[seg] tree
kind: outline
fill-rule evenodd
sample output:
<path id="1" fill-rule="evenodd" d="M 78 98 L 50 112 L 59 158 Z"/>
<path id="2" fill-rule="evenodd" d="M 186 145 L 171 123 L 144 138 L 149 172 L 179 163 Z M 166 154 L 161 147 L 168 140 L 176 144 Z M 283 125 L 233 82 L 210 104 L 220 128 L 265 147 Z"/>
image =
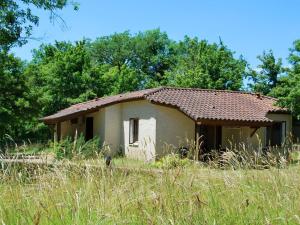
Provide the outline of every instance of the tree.
<path id="1" fill-rule="evenodd" d="M 34 106 L 36 105 L 35 99 L 36 101 L 35 95 L 32 95 L 31 88 L 28 84 L 30 77 L 24 74 L 25 63 L 11 54 L 9 52 L 12 47 L 21 46 L 25 44 L 31 36 L 32 31 L 34 26 L 38 26 L 39 18 L 31 12 L 33 8 L 36 8 L 50 12 L 50 18 L 53 19 L 60 17 L 56 14 L 56 11 L 62 9 L 68 4 L 68 0 L 22 0 L 18 1 L 8 0 L 1 0 L 0 3 L 0 94 L 0 142 L 3 138 L 4 134 L 9 134 L 14 138 L 27 137 L 35 128 L 32 121 L 37 121 L 38 119 Z M 74 2 L 74 9 L 77 10 L 78 6 Z"/>
<path id="2" fill-rule="evenodd" d="M 279 105 L 289 108 L 292 111 L 293 115 L 300 119 L 300 40 L 296 40 L 293 45 L 293 48 L 290 49 L 290 54 L 288 58 L 291 68 L 287 69 L 287 74 L 280 77 L 278 81 L 277 86 L 273 88 L 269 95 L 279 98 Z"/>
<path id="3" fill-rule="evenodd" d="M 166 71 L 169 71 L 175 63 L 175 43 L 168 38 L 167 34 L 162 32 L 158 29 L 137 33 L 139 34 L 131 35 L 128 31 L 98 38 L 97 40 L 90 45 L 90 50 L 94 67 L 102 67 L 109 68 L 109 72 L 104 76 L 112 82 L 112 93 L 119 93 L 141 89 L 157 86 L 164 84 Z"/>
<path id="4" fill-rule="evenodd" d="M 144 74 L 144 79 L 140 87 L 145 88 L 154 87 L 166 84 L 166 72 L 170 71 L 176 64 L 177 57 L 176 56 L 176 43 L 168 38 L 168 36 L 165 32 L 161 32 L 158 28 L 153 30 L 143 32 L 139 32 L 134 38 L 134 50 L 133 67 L 140 71 Z"/>
<path id="5" fill-rule="evenodd" d="M 56 10 L 59 10 L 63 8 L 68 4 L 68 0 L 22 0 L 18 1 L 8 0 L 1 0 L 0 5 L 0 51 L 6 52 L 12 47 L 17 46 L 21 46 L 26 43 L 32 32 L 34 26 L 38 26 L 39 20 L 38 16 L 32 14 L 32 8 L 34 7 L 46 11 L 50 12 L 50 18 L 54 19 L 58 17 Z M 78 9 L 78 5 L 75 3 L 73 3 L 75 11 Z"/>
<path id="6" fill-rule="evenodd" d="M 110 76 L 106 77 L 115 81 L 117 86 L 113 87 L 114 91 L 121 93 L 129 90 L 125 88 L 126 73 L 123 72 L 122 69 L 127 68 L 131 66 L 133 57 L 134 57 L 133 50 L 133 43 L 132 38 L 129 32 L 126 31 L 122 33 L 116 33 L 112 35 L 98 38 L 90 46 L 90 50 L 93 61 L 95 67 L 100 66 L 106 65 L 106 68 L 110 67 L 115 69 L 110 70 Z M 136 73 L 136 77 L 140 74 Z M 132 88 L 137 90 L 137 87 Z M 110 85 L 114 85 L 113 83 Z"/>
<path id="7" fill-rule="evenodd" d="M 257 57 L 259 59 L 261 63 L 258 67 L 259 70 L 250 70 L 250 74 L 249 75 L 250 79 L 254 82 L 249 84 L 249 85 L 252 91 L 257 92 L 259 92 L 265 95 L 269 94 L 273 88 L 275 88 L 278 82 L 279 77 L 284 71 L 283 67 L 282 66 L 282 61 L 280 58 L 276 60 L 272 51 L 267 52 L 263 52 L 263 54 Z"/>
<path id="8" fill-rule="evenodd" d="M 11 54 L 7 55 L 7 54 L 0 53 L 0 56 L 2 63 L 0 63 L 0 94 L 0 140 L 7 134 L 11 135 L 13 138 L 22 136 L 26 133 L 23 128 L 27 121 L 31 120 L 32 115 L 31 104 L 33 104 L 29 91 L 29 87 L 26 84 L 26 78 L 23 73 L 24 67 L 24 63 L 19 59 L 15 57 Z"/>
<path id="9" fill-rule="evenodd" d="M 221 42 L 218 44 L 210 44 L 204 40 L 200 41 L 196 38 L 185 37 L 183 41 L 179 42 L 178 51 L 178 62 L 176 66 L 172 71 L 168 73 L 168 83 L 173 86 L 200 88 L 227 89 L 234 90 L 238 90 L 241 88 L 246 65 L 246 61 L 240 57 L 239 59 L 234 59 L 234 53 L 230 50 Z"/>
<path id="10" fill-rule="evenodd" d="M 87 53 L 86 41 L 78 41 L 74 45 L 68 42 L 57 42 L 53 45 L 43 45 L 37 50 L 35 50 L 32 62 L 28 66 L 25 72 L 26 75 L 31 78 L 28 84 L 31 88 L 32 92 L 38 95 L 38 101 L 41 109 L 42 115 L 48 115 L 73 104 L 94 98 L 101 93 L 101 85 L 95 85 L 94 83 L 98 84 L 98 77 L 94 77 L 90 75 L 98 76 L 94 73 L 90 74 L 90 59 Z"/>

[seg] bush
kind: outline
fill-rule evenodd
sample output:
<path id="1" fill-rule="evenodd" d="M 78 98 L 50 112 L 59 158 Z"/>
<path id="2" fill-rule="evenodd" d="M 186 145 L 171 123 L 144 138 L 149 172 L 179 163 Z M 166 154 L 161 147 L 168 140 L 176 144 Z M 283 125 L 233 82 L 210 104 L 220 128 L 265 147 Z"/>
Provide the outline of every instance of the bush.
<path id="1" fill-rule="evenodd" d="M 90 140 L 86 141 L 83 135 L 82 135 L 77 139 L 73 140 L 69 137 L 60 141 L 60 142 L 53 143 L 53 148 L 57 159 L 61 159 L 65 158 L 69 159 L 76 158 L 80 158 L 85 159 L 94 157 L 99 156 L 100 152 L 101 154 L 100 142 L 99 138 L 96 137 Z"/>
<path id="2" fill-rule="evenodd" d="M 157 160 L 154 164 L 153 163 L 154 167 L 162 169 L 173 169 L 179 167 L 183 168 L 191 164 L 191 161 L 187 158 L 182 159 L 178 154 L 170 154 L 163 157 L 158 161 Z"/>

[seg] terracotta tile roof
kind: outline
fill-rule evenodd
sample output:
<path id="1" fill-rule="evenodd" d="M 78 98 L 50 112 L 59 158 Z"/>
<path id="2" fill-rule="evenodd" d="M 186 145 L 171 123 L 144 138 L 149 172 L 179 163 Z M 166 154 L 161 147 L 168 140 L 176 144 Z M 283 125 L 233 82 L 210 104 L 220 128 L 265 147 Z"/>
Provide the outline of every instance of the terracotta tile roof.
<path id="1" fill-rule="evenodd" d="M 93 111 L 105 106 L 121 102 L 139 99 L 145 99 L 155 104 L 160 104 L 176 108 L 181 111 L 194 120 L 208 119 L 211 120 L 221 120 L 253 122 L 271 122 L 271 120 L 266 117 L 266 114 L 270 112 L 280 112 L 287 113 L 288 110 L 274 105 L 277 99 L 269 97 L 246 92 L 201 89 L 187 88 L 178 88 L 162 87 L 160 88 L 149 89 L 113 96 L 105 97 L 74 105 L 66 109 L 60 111 L 50 116 L 42 118 L 45 122 L 49 122 L 59 120 L 71 115 L 75 115 L 79 113 Z"/>
<path id="2" fill-rule="evenodd" d="M 108 105 L 115 104 L 121 102 L 140 99 L 144 99 L 146 95 L 152 94 L 151 93 L 161 89 L 162 88 L 152 88 L 154 89 L 149 89 L 121 94 L 117 95 L 98 98 L 85 102 L 73 105 L 65 109 L 61 110 L 54 114 L 46 117 L 42 118 L 43 121 L 48 122 L 55 121 L 59 119 L 62 119 L 68 116 L 73 115 L 79 114 L 83 112 L 89 112 L 97 110 L 102 107 L 104 107 Z"/>
<path id="3" fill-rule="evenodd" d="M 199 89 L 179 88 L 167 88 L 156 92 L 147 97 L 151 101 L 176 107 L 190 117 L 195 120 L 205 119 L 222 120 L 256 121 L 271 121 L 265 116 L 269 112 L 286 111 L 286 110 L 274 105 L 277 99 L 251 93 L 232 91 Z"/>

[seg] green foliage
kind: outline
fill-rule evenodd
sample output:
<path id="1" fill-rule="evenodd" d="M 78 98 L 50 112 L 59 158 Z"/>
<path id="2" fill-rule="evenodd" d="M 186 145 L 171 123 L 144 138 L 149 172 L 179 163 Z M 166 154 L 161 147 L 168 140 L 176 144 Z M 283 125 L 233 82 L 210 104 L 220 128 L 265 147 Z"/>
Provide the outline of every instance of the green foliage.
<path id="1" fill-rule="evenodd" d="M 94 67 L 104 67 L 109 68 L 109 72 L 103 76 L 108 77 L 111 89 L 107 94 L 124 92 L 158 86 L 164 84 L 166 71 L 169 71 L 175 64 L 176 60 L 175 47 L 175 43 L 169 39 L 166 33 L 162 32 L 158 29 L 137 33 L 139 34 L 131 35 L 128 31 L 98 38 L 95 42 L 91 43 L 90 50 Z"/>
<path id="2" fill-rule="evenodd" d="M 53 19 L 57 17 L 56 10 L 60 10 L 66 6 L 68 2 L 67 0 L 23 0 L 19 1 L 9 0 L 1 0 L 0 5 L 0 52 L 6 52 L 12 47 L 17 46 L 21 46 L 26 43 L 32 32 L 34 26 L 38 26 L 39 21 L 39 17 L 38 17 L 32 13 L 32 9 L 35 8 L 42 9 L 46 11 L 50 12 L 50 18 Z M 75 10 L 78 8 L 74 8 Z"/>
<path id="3" fill-rule="evenodd" d="M 99 138 L 96 137 L 90 140 L 86 141 L 85 140 L 83 135 L 81 135 L 78 139 L 72 140 L 71 138 L 67 138 L 57 143 L 56 142 L 51 144 L 51 148 L 54 149 L 55 154 L 57 159 L 74 159 L 72 158 L 86 159 L 99 156 L 99 155 L 101 151 Z"/>
<path id="4" fill-rule="evenodd" d="M 23 73 L 24 69 L 24 63 L 13 55 L 11 54 L 4 54 L 0 53 L 0 94 L 0 142 L 5 134 L 9 134 L 13 137 L 25 136 L 29 131 L 25 132 L 24 127 L 28 126 L 34 118 L 34 112 L 31 105 L 34 105 L 34 101 L 33 97 L 30 92 L 30 87 L 26 85 L 27 81 L 27 76 Z"/>
<path id="5" fill-rule="evenodd" d="M 250 70 L 249 76 L 252 80 L 252 83 L 249 85 L 252 91 L 258 92 L 275 97 L 279 99 L 278 104 L 283 107 L 290 109 L 290 110 L 296 118 L 300 119 L 300 55 L 300 40 L 296 40 L 293 45 L 293 48 L 290 49 L 290 54 L 288 58 L 289 66 L 288 68 L 283 68 L 281 59 L 276 60 L 271 49 L 268 53 L 264 52 L 261 56 L 258 56 L 258 58 L 262 63 L 258 66 L 259 72 L 254 70 Z"/>
<path id="6" fill-rule="evenodd" d="M 85 41 L 80 41 L 72 45 L 71 43 L 63 42 L 57 42 L 53 45 L 42 45 L 39 49 L 34 51 L 33 61 L 27 66 L 25 73 L 27 76 L 31 78 L 28 84 L 31 88 L 31 92 L 38 96 L 39 103 L 38 107 L 42 110 L 41 115 L 47 115 L 76 103 L 88 100 L 102 94 L 101 91 L 101 85 L 95 85 L 94 83 L 99 84 L 97 74 L 91 73 L 89 72 L 90 64 L 89 56 L 87 54 Z"/>
<path id="7" fill-rule="evenodd" d="M 279 98 L 279 105 L 290 109 L 293 114 L 299 119 L 300 119 L 300 40 L 294 41 L 294 45 L 292 49 L 290 49 L 289 62 L 291 66 L 287 71 L 287 74 L 282 76 L 278 81 L 278 83 L 276 87 L 272 89 L 271 94 L 271 95 L 276 97 Z"/>
<path id="8" fill-rule="evenodd" d="M 28 82 L 31 78 L 28 74 L 24 74 L 24 70 L 27 65 L 19 59 L 8 53 L 12 47 L 25 45 L 31 35 L 34 26 L 38 26 L 39 18 L 32 13 L 32 9 L 37 8 L 50 12 L 50 18 L 53 19 L 57 18 L 56 10 L 60 10 L 66 6 L 68 2 L 67 0 L 23 0 L 19 1 L 7 0 L 2 0 L 0 3 L 0 87 L 1 96 L 0 97 L 0 145 L 3 140 L 4 134 L 8 134 L 16 138 L 25 138 L 32 137 L 39 131 L 40 133 L 39 138 L 47 136 L 48 130 L 43 124 L 38 123 L 39 115 L 37 111 L 38 101 L 37 94 L 31 91 L 32 87 Z M 74 2 L 75 11 L 78 7 Z"/>
<path id="9" fill-rule="evenodd" d="M 177 57 L 176 47 L 176 43 L 168 38 L 168 35 L 164 32 L 160 32 L 160 30 L 158 29 L 143 32 L 139 32 L 134 38 L 134 48 L 135 56 L 133 60 L 133 65 L 137 70 L 142 72 L 145 76 L 144 77 L 144 81 L 139 85 L 143 88 L 155 87 L 166 84 L 166 72 L 170 71 L 176 65 Z"/>
<path id="10" fill-rule="evenodd" d="M 155 162 L 154 161 L 153 167 L 163 169 L 168 169 L 181 168 L 185 167 L 189 165 L 191 165 L 191 161 L 187 158 L 182 159 L 178 154 L 170 154 L 163 157 L 159 160 Z"/>
<path id="11" fill-rule="evenodd" d="M 245 73 L 246 62 L 243 58 L 235 59 L 234 57 L 234 53 L 230 50 L 221 42 L 218 44 L 210 44 L 204 40 L 199 41 L 197 38 L 184 37 L 186 38 L 178 43 L 178 62 L 173 70 L 168 73 L 168 83 L 173 86 L 185 87 L 200 88 L 222 89 L 239 90 L 242 86 L 243 77 Z"/>
<path id="12" fill-rule="evenodd" d="M 255 92 L 259 92 L 265 95 L 269 95 L 273 88 L 277 86 L 278 81 L 279 77 L 284 71 L 283 67 L 282 66 L 282 61 L 280 58 L 276 61 L 275 57 L 272 51 L 271 50 L 268 52 L 263 52 L 263 54 L 257 57 L 259 59 L 261 63 L 258 67 L 258 71 L 251 69 L 249 75 L 252 80 L 253 83 L 250 83 L 250 88 Z"/>

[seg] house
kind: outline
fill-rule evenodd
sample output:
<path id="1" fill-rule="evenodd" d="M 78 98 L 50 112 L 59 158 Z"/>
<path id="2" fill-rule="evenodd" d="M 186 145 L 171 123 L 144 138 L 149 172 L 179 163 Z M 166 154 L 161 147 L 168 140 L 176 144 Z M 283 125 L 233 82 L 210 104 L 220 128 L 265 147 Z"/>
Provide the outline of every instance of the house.
<path id="1" fill-rule="evenodd" d="M 127 157 L 149 160 L 162 156 L 167 153 L 171 145 L 175 148 L 194 142 L 200 150 L 200 155 L 214 149 L 220 149 L 233 148 L 243 142 L 249 148 L 257 149 L 272 145 L 282 145 L 292 130 L 292 117 L 287 109 L 275 106 L 276 99 L 258 94 L 234 91 L 181 88 L 162 87 L 100 98 L 74 105 L 42 119 L 45 123 L 54 125 L 57 140 L 80 133 L 84 134 L 87 140 L 97 135 L 103 144 L 108 145 L 114 153 L 121 148 Z"/>

